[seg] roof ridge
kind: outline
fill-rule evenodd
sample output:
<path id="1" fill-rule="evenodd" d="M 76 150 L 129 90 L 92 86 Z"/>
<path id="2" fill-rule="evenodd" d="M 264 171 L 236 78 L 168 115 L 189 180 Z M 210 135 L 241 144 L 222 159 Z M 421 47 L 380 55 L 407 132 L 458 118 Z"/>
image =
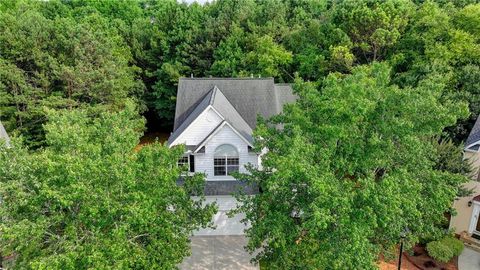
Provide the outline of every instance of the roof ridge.
<path id="1" fill-rule="evenodd" d="M 277 85 L 273 78 L 180 78 L 178 85 L 175 115 L 174 129 L 178 128 L 186 119 L 191 111 L 195 108 L 207 92 L 209 93 L 203 102 L 208 105 L 212 102 L 217 106 L 228 108 L 227 110 L 232 110 L 226 105 L 221 105 L 226 102 L 223 97 L 231 104 L 236 111 L 243 119 L 251 129 L 256 128 L 258 115 L 267 118 L 278 113 L 281 107 L 275 103 L 279 102 L 280 105 L 296 100 L 291 93 L 291 85 Z M 210 100 L 213 92 L 215 92 L 214 101 Z M 219 90 L 210 91 L 216 86 Z M 233 112 L 224 112 L 226 113 L 233 116 Z M 233 117 L 238 119 L 238 116 Z M 216 92 L 219 91 L 224 94 Z"/>
<path id="2" fill-rule="evenodd" d="M 216 95 L 217 91 L 220 91 L 216 85 L 214 85 L 214 86 L 211 91 L 212 91 L 212 96 L 211 96 L 209 104 L 212 105 L 214 104 L 214 102 Z"/>
<path id="3" fill-rule="evenodd" d="M 213 89 L 212 97 L 210 105 L 215 108 L 214 103 L 215 99 L 217 95 L 217 92 L 220 92 L 223 97 L 230 105 L 233 109 L 246 124 L 248 125 L 248 124 L 241 114 L 238 111 L 238 110 L 223 92 L 215 85 Z M 225 117 L 224 115 L 221 116 Z"/>

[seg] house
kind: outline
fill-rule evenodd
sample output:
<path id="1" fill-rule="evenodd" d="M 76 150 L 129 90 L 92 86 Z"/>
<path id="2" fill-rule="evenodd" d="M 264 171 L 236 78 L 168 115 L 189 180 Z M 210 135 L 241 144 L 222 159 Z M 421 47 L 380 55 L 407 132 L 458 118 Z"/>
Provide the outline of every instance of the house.
<path id="1" fill-rule="evenodd" d="M 464 154 L 464 158 L 469 160 L 473 166 L 472 179 L 463 186 L 468 189 L 473 191 L 472 195 L 470 196 L 458 198 L 453 205 L 458 215 L 452 217 L 450 221 L 450 228 L 468 242 L 471 236 L 480 235 L 480 175 L 480 118 L 479 116 L 465 143 Z"/>
<path id="2" fill-rule="evenodd" d="M 281 112 L 284 104 L 294 102 L 295 98 L 292 92 L 292 88 L 287 84 L 275 84 L 273 78 L 180 78 L 178 86 L 174 127 L 168 141 L 169 148 L 181 144 L 185 145 L 186 151 L 179 163 L 186 165 L 191 173 L 196 172 L 205 173 L 206 177 L 205 194 L 209 202 L 216 201 L 220 210 L 214 218 L 216 229 L 206 229 L 198 231 L 194 235 L 243 235 L 245 227 L 240 221 L 243 216 L 239 215 L 229 219 L 226 213 L 236 206 L 236 202 L 231 194 L 240 189 L 247 194 L 254 194 L 259 191 L 255 188 L 235 179 L 231 174 L 235 172 L 247 172 L 244 165 L 261 166 L 260 153 L 253 151 L 253 140 L 252 133 L 255 128 L 258 116 L 268 118 Z"/>
<path id="3" fill-rule="evenodd" d="M 1 122 L 0 120 L 0 141 L 5 141 L 7 147 L 11 146 L 10 145 L 10 139 L 4 127 Z"/>

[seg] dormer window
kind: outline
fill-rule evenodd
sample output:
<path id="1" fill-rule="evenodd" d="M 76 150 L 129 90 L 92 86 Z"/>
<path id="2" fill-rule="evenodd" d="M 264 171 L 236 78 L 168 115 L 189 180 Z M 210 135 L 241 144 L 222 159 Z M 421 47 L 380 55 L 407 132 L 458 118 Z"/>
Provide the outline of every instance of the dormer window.
<path id="1" fill-rule="evenodd" d="M 214 154 L 214 176 L 223 176 L 230 175 L 234 172 L 239 172 L 239 155 L 237 149 L 233 146 L 228 144 L 224 144 L 217 147 Z"/>

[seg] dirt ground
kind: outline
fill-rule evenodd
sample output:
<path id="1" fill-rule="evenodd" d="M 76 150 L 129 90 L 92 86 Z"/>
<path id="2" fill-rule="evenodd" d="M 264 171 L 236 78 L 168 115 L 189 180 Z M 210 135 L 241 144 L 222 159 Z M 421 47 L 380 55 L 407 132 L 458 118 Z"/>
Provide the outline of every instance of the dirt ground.
<path id="1" fill-rule="evenodd" d="M 140 140 L 140 142 L 135 149 L 137 151 L 141 149 L 144 145 L 152 143 L 156 141 L 157 140 L 161 143 L 163 143 L 167 141 L 169 136 L 169 133 L 165 132 L 147 132 Z"/>
<path id="2" fill-rule="evenodd" d="M 418 245 L 413 248 L 413 252 L 410 254 L 406 254 L 410 262 L 419 267 L 434 270 L 458 270 L 458 258 L 453 258 L 447 263 L 443 263 L 435 260 L 429 256 L 427 251 L 424 246 Z"/>
<path id="3" fill-rule="evenodd" d="M 379 263 L 379 266 L 380 270 L 397 270 L 398 268 L 398 257 L 397 260 L 392 261 L 388 262 L 382 261 Z M 404 270 L 421 270 L 414 265 L 407 259 L 405 255 L 403 255 L 402 258 L 402 262 L 401 269 Z"/>

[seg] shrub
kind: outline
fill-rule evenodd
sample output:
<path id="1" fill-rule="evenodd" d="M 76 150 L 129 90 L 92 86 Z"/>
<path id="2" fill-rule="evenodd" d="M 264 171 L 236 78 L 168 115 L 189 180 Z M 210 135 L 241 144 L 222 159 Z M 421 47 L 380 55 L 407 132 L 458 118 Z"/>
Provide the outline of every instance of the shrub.
<path id="1" fill-rule="evenodd" d="M 451 249 L 441 241 L 433 241 L 427 244 L 427 250 L 430 256 L 434 258 L 436 260 L 443 262 L 447 262 L 453 257 L 453 253 Z"/>
<path id="2" fill-rule="evenodd" d="M 452 250 L 453 256 L 459 256 L 463 250 L 464 249 L 464 245 L 462 241 L 458 240 L 457 238 L 451 237 L 447 237 L 443 239 L 443 240 L 447 246 L 449 246 Z"/>
<path id="3" fill-rule="evenodd" d="M 464 247 L 461 241 L 451 236 L 447 236 L 442 239 L 428 243 L 426 248 L 430 256 L 436 260 L 442 262 L 446 262 L 450 261 L 454 257 L 460 255 Z"/>

